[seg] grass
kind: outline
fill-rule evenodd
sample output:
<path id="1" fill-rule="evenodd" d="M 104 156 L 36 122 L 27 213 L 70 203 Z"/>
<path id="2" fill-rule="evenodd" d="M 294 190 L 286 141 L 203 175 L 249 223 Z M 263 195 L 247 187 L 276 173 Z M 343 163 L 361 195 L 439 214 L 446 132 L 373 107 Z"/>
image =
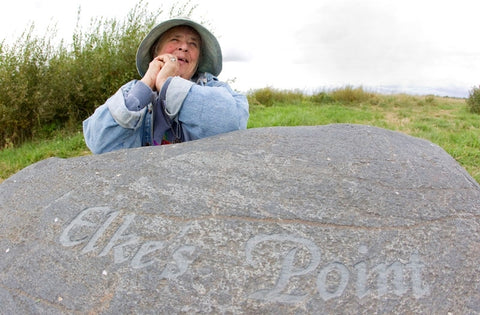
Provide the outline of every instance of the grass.
<path id="1" fill-rule="evenodd" d="M 67 158 L 91 154 L 86 146 L 81 132 L 67 134 L 59 133 L 49 138 L 50 139 L 31 141 L 26 143 L 16 148 L 6 148 L 0 151 L 0 182 L 29 165 L 44 159 L 51 157 Z"/>
<path id="2" fill-rule="evenodd" d="M 349 123 L 370 125 L 397 131 L 428 140 L 439 145 L 457 160 L 471 175 L 476 181 L 480 183 L 480 115 L 471 113 L 468 109 L 464 99 L 457 99 L 428 96 L 394 95 L 381 95 L 347 87 L 336 91 L 324 92 L 309 96 L 290 91 L 278 91 L 270 88 L 253 91 L 248 94 L 250 105 L 250 116 L 248 128 L 280 126 L 321 125 L 336 123 Z M 90 154 L 85 145 L 81 132 L 66 134 L 59 132 L 45 140 L 32 141 L 15 148 L 6 148 L 0 151 L 0 182 L 25 167 L 40 160 L 54 156 L 65 158 Z"/>

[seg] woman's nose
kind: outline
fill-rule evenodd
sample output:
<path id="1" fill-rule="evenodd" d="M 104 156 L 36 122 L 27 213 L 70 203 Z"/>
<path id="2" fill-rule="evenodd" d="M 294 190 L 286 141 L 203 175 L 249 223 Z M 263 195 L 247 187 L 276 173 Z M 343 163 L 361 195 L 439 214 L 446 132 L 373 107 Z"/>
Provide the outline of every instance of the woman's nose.
<path id="1" fill-rule="evenodd" d="M 182 42 L 182 44 L 181 42 L 178 48 L 178 50 L 186 52 L 188 51 L 188 47 L 186 43 Z"/>

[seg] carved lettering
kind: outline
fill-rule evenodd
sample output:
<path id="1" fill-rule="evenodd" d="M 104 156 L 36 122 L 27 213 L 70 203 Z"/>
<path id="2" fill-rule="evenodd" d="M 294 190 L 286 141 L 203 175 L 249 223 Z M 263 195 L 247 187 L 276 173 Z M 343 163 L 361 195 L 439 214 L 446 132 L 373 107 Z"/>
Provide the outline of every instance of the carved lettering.
<path id="1" fill-rule="evenodd" d="M 320 271 L 318 275 L 317 282 L 317 287 L 320 295 L 322 299 L 326 301 L 330 299 L 340 297 L 343 293 L 347 286 L 349 279 L 349 270 L 342 263 L 335 262 L 328 265 Z M 340 280 L 339 278 L 338 284 L 336 289 L 331 292 L 327 287 L 326 283 L 328 274 L 332 272 L 336 272 L 339 276 Z"/>
<path id="2" fill-rule="evenodd" d="M 190 265 L 194 260 L 191 256 L 195 250 L 195 246 L 182 246 L 174 252 L 173 257 L 175 264 L 168 264 L 166 268 L 162 272 L 161 276 L 167 279 L 172 279 L 176 278 L 181 275 L 184 274 Z"/>
<path id="3" fill-rule="evenodd" d="M 367 264 L 364 262 L 360 262 L 356 264 L 355 263 L 354 268 L 357 272 L 356 287 L 356 293 L 357 297 L 361 299 L 370 294 L 370 290 L 367 287 Z"/>
<path id="4" fill-rule="evenodd" d="M 393 273 L 393 277 L 392 281 L 394 289 L 390 291 L 399 296 L 400 296 L 406 293 L 407 289 L 404 285 L 403 265 L 399 262 L 394 262 L 388 266 L 384 263 L 379 264 L 373 268 L 373 271 L 377 273 L 377 288 L 378 296 L 384 296 L 389 292 L 388 287 L 388 276 Z"/>
<path id="5" fill-rule="evenodd" d="M 149 254 L 161 249 L 163 249 L 165 245 L 163 241 L 150 241 L 145 243 L 144 243 L 133 258 L 131 263 L 132 267 L 136 269 L 143 268 L 150 265 L 154 263 L 154 260 L 144 261 L 142 263 L 142 259 Z"/>
<path id="6" fill-rule="evenodd" d="M 130 245 L 132 246 L 138 244 L 139 238 L 135 233 L 125 235 L 123 234 L 127 229 L 132 222 L 135 216 L 134 214 L 129 214 L 131 215 L 127 215 L 123 223 L 115 233 L 108 243 L 99 255 L 99 256 L 103 256 L 107 255 L 110 250 L 115 246 L 114 250 L 114 261 L 116 264 L 121 263 L 129 259 L 128 256 L 124 256 L 123 248 Z M 124 243 L 114 246 L 117 242 L 122 242 Z"/>
<path id="7" fill-rule="evenodd" d="M 420 298 L 426 295 L 430 294 L 429 286 L 423 284 L 422 275 L 422 270 L 425 266 L 420 260 L 418 254 L 414 254 L 410 257 L 410 261 L 407 265 L 407 269 L 408 268 L 412 271 L 411 277 L 413 294 L 416 299 Z"/>
<path id="8" fill-rule="evenodd" d="M 65 228 L 60 237 L 60 243 L 64 246 L 68 247 L 73 246 L 80 244 L 84 242 L 88 239 L 89 235 L 87 234 L 82 237 L 77 237 L 77 240 L 72 240 L 70 234 L 75 229 L 79 229 L 83 227 L 93 227 L 97 225 L 92 222 L 83 219 L 90 214 L 95 212 L 106 213 L 112 211 L 106 207 L 95 207 L 93 208 L 89 208 L 81 212 L 78 216 L 73 219 L 69 225 Z"/>
<path id="9" fill-rule="evenodd" d="M 395 261 L 389 264 L 383 263 L 373 266 L 369 269 L 366 261 L 361 261 L 352 266 L 352 271 L 344 264 L 340 262 L 333 262 L 321 268 L 317 275 L 316 288 L 320 297 L 325 301 L 342 296 L 350 282 L 354 285 L 356 296 L 360 299 L 376 294 L 380 297 L 392 293 L 399 297 L 408 293 L 410 288 L 405 275 L 409 274 L 411 281 L 411 291 L 414 297 L 418 299 L 430 293 L 429 287 L 423 282 L 422 273 L 424 266 L 417 253 L 410 256 L 409 263 L 404 264 L 399 261 Z M 277 278 L 275 287 L 270 289 L 264 289 L 253 292 L 249 297 L 262 300 L 286 303 L 299 303 L 308 298 L 308 294 L 285 294 L 284 290 L 291 281 L 302 281 L 302 277 L 312 277 L 314 272 L 320 264 L 320 249 L 310 240 L 289 235 L 280 234 L 268 235 L 261 234 L 251 238 L 246 245 L 246 260 L 249 265 L 256 267 L 257 263 L 253 256 L 255 247 L 264 242 L 286 242 L 291 243 L 292 248 L 282 257 L 280 273 Z M 307 267 L 303 268 L 295 268 L 295 261 L 296 253 L 301 247 L 309 252 L 311 259 Z M 369 279 L 375 280 L 376 288 L 368 288 Z M 359 249 L 359 253 L 366 254 L 368 250 L 363 244 Z M 352 275 L 357 279 L 350 281 Z"/>
<path id="10" fill-rule="evenodd" d="M 101 257 L 113 252 L 113 263 L 118 264 L 129 262 L 132 269 L 138 269 L 147 267 L 155 263 L 159 258 L 154 256 L 167 246 L 167 243 L 161 240 L 156 240 L 142 241 L 142 237 L 131 231 L 136 214 L 127 214 L 122 216 L 120 211 L 113 211 L 107 207 L 92 207 L 84 210 L 77 215 L 65 228 L 62 232 L 59 239 L 61 244 L 66 247 L 71 247 L 85 243 L 87 244 L 81 249 L 81 254 L 85 254 L 100 251 L 97 256 Z M 161 272 L 161 276 L 167 279 L 174 279 L 184 274 L 195 259 L 194 254 L 195 246 L 185 245 L 179 248 L 172 253 L 172 259 Z M 181 228 L 178 238 L 182 238 L 187 233 L 189 226 Z M 119 226 L 113 222 L 121 222 L 119 227 L 114 230 L 114 226 Z M 104 245 L 102 249 L 102 241 Z"/>
<path id="11" fill-rule="evenodd" d="M 86 246 L 82 249 L 81 253 L 83 254 L 98 249 L 94 246 L 99 239 L 105 232 L 110 225 L 115 219 L 118 216 L 119 212 L 117 211 L 109 214 L 107 219 L 91 238 Z"/>
<path id="12" fill-rule="evenodd" d="M 261 288 L 249 294 L 249 298 L 267 301 L 292 304 L 301 303 L 316 294 L 325 301 L 341 297 L 350 285 L 357 298 L 362 299 L 372 296 L 381 297 L 390 294 L 400 297 L 410 293 L 414 298 L 418 299 L 430 294 L 430 289 L 423 277 L 424 264 L 417 253 L 412 254 L 406 264 L 400 261 L 384 262 L 369 266 L 365 259 L 349 266 L 339 261 L 321 264 L 321 251 L 315 243 L 308 239 L 287 234 L 259 234 L 248 240 L 245 247 L 246 263 L 251 266 L 257 267 L 266 254 L 256 248 L 261 247 L 282 245 L 283 251 L 277 257 L 278 274 L 272 276 L 275 284 L 268 288 Z M 196 247 L 188 244 L 180 245 L 171 253 L 172 244 L 178 244 L 178 239 L 184 238 L 190 228 L 190 225 L 183 226 L 176 236 L 167 240 L 145 240 L 135 232 L 134 223 L 136 215 L 132 213 L 127 214 L 104 207 L 92 207 L 82 211 L 65 227 L 59 238 L 60 244 L 66 247 L 80 246 L 80 254 L 97 255 L 103 257 L 112 253 L 114 264 L 128 263 L 132 269 L 146 268 L 156 263 L 163 264 L 159 277 L 169 280 L 175 279 L 184 274 L 196 259 Z M 316 280 L 315 285 L 309 290 L 303 286 L 304 293 L 299 289 L 298 282 L 312 279 Z M 368 248 L 361 244 L 358 250 L 361 255 L 368 254 Z M 167 257 L 171 257 L 162 263 L 161 257 Z M 294 293 L 290 288 L 297 288 Z"/>
<path id="13" fill-rule="evenodd" d="M 302 295 L 284 294 L 280 293 L 285 289 L 291 277 L 305 275 L 315 270 L 320 262 L 320 252 L 316 244 L 309 240 L 302 238 L 298 238 L 287 235 L 275 234 L 277 235 L 259 235 L 251 239 L 247 242 L 246 249 L 247 262 L 254 267 L 256 264 L 253 259 L 252 252 L 259 243 L 270 241 L 283 242 L 288 241 L 304 247 L 309 251 L 311 258 L 309 265 L 305 269 L 295 268 L 294 261 L 298 248 L 296 247 L 289 251 L 286 255 L 283 261 L 280 275 L 274 288 L 266 290 L 260 290 L 250 295 L 251 298 L 270 301 L 279 301 L 289 303 L 297 303 L 305 299 L 307 296 L 306 294 Z"/>

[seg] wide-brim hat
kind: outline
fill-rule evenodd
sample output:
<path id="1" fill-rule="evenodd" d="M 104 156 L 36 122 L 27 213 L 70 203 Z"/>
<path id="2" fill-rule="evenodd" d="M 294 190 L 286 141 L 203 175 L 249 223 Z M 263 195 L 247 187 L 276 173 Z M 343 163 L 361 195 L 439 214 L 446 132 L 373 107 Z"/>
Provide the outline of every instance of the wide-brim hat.
<path id="1" fill-rule="evenodd" d="M 138 72 L 143 78 L 154 56 L 151 55 L 152 47 L 160 36 L 171 28 L 178 26 L 189 26 L 197 31 L 201 38 L 201 49 L 199 62 L 197 72 L 209 72 L 215 76 L 219 75 L 222 69 L 222 54 L 220 46 L 215 36 L 203 26 L 191 20 L 192 19 L 181 17 L 183 18 L 174 18 L 163 22 L 154 27 L 150 32 L 143 40 L 139 46 L 136 56 L 136 64 Z"/>

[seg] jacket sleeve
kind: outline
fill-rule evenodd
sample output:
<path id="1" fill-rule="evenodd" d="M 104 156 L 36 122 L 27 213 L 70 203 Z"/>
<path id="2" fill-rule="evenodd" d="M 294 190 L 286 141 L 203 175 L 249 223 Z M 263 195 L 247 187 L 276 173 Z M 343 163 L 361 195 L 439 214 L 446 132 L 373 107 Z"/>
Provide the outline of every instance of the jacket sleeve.
<path id="1" fill-rule="evenodd" d="M 83 122 L 83 128 L 84 136 L 87 146 L 94 154 L 98 154 L 126 148 L 138 147 L 142 145 L 143 124 L 147 108 L 147 106 L 138 111 L 132 111 L 128 109 L 125 103 L 125 92 L 133 86 L 134 81 L 128 83 L 120 89 L 102 105 L 96 109 L 94 113 Z"/>
<path id="2" fill-rule="evenodd" d="M 204 85 L 200 84 L 188 84 L 180 78 L 175 78 L 170 82 L 166 96 L 166 111 L 173 114 L 178 113 L 178 119 L 182 124 L 186 140 L 193 140 L 242 129 L 246 129 L 249 113 L 249 107 L 247 99 L 244 95 L 234 92 L 227 83 L 219 81 L 214 77 L 210 75 Z"/>

